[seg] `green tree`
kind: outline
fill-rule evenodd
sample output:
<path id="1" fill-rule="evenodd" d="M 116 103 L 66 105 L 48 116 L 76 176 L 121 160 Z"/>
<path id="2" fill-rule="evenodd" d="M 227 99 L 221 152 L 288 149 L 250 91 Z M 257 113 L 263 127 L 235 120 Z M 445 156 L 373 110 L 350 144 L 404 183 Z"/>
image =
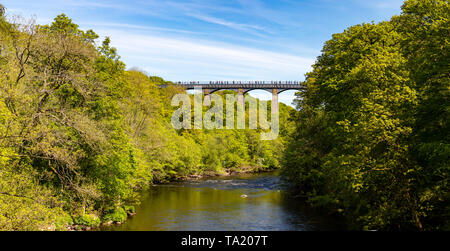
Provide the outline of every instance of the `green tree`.
<path id="1" fill-rule="evenodd" d="M 392 20 L 399 23 L 399 31 L 403 38 L 401 50 L 408 60 L 407 64 L 410 71 L 410 75 L 415 84 L 415 88 L 419 94 L 418 105 L 414 112 L 416 120 L 413 128 L 414 136 L 411 143 L 411 158 L 417 162 L 421 170 L 414 178 L 416 182 L 416 192 L 419 199 L 419 205 L 423 213 L 423 217 L 426 225 L 450 227 L 450 207 L 448 201 L 450 201 L 449 173 L 450 169 L 450 137 L 449 133 L 450 109 L 450 44 L 448 38 L 450 34 L 450 5 L 448 1 L 442 0 L 437 1 L 427 0 L 420 1 L 410 0 L 404 2 L 402 15 Z"/>
<path id="2" fill-rule="evenodd" d="M 371 228 L 385 227 L 399 221 L 415 223 L 416 218 L 415 200 L 410 196 L 409 162 L 405 155 L 408 150 L 407 139 L 411 132 L 411 119 L 407 111 L 415 104 L 416 94 L 411 88 L 405 61 L 398 49 L 399 36 L 393 24 L 387 22 L 378 24 L 364 24 L 351 27 L 343 33 L 333 35 L 333 39 L 327 42 L 312 72 L 307 75 L 307 91 L 301 95 L 299 121 L 294 143 L 288 149 L 285 176 L 299 183 L 301 191 L 310 197 L 310 201 L 314 204 L 327 207 L 350 218 L 359 219 L 359 224 Z"/>
<path id="3" fill-rule="evenodd" d="M 325 44 L 321 55 L 313 67 L 313 71 L 307 74 L 307 91 L 299 95 L 297 101 L 299 113 L 293 117 L 297 128 L 286 153 L 284 177 L 296 185 L 298 192 L 307 197 L 312 204 L 325 207 L 348 218 L 353 228 L 400 229 L 437 229 L 448 228 L 448 171 L 449 167 L 448 112 L 449 69 L 448 58 L 449 10 L 448 1 L 422 1 L 411 0 L 404 2 L 402 15 L 387 22 L 354 26 L 339 34 L 334 34 L 332 39 Z"/>

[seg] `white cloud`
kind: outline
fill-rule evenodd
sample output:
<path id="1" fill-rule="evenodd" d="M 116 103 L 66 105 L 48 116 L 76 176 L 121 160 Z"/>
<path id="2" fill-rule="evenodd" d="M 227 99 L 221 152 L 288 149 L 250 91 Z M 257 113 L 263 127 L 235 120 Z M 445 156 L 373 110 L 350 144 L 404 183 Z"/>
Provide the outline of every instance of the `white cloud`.
<path id="1" fill-rule="evenodd" d="M 274 33 L 270 31 L 265 28 L 255 25 L 236 23 L 225 20 L 212 17 L 204 15 L 196 14 L 187 14 L 190 16 L 203 21 L 227 27 L 237 30 L 251 32 L 259 35 L 256 31 L 262 31 L 266 33 L 270 33 L 272 34 Z"/>
<path id="2" fill-rule="evenodd" d="M 196 35 L 205 34 L 207 33 L 201 32 L 193 31 L 178 29 L 166 28 L 153 26 L 143 25 L 137 25 L 125 23 L 107 22 L 78 22 L 76 23 L 80 25 L 90 29 L 94 27 L 96 31 L 97 30 L 96 28 L 109 28 L 116 29 L 129 30 L 131 29 L 136 30 L 140 30 L 158 32 L 169 32 L 174 33 L 191 34 Z"/>
<path id="3" fill-rule="evenodd" d="M 309 71 L 314 59 L 255 49 L 223 43 L 201 40 L 197 40 L 182 38 L 175 38 L 152 35 L 145 35 L 117 30 L 100 30 L 99 33 L 111 36 L 113 45 L 118 48 L 119 52 L 129 67 L 136 66 L 142 68 L 151 74 L 159 75 L 171 81 L 194 80 L 293 80 L 303 79 L 304 74 Z"/>

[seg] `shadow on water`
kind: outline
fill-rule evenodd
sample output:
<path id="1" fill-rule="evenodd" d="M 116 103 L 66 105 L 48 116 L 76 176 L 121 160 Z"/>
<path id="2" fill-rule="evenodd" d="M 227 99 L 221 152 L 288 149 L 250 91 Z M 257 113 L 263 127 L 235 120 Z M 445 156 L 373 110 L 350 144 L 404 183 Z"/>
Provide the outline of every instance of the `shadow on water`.
<path id="1" fill-rule="evenodd" d="M 291 198 L 283 191 L 279 178 L 276 173 L 265 173 L 261 174 L 250 174 L 228 177 L 213 178 L 155 186 L 151 189 L 142 193 L 141 203 L 136 209 L 137 214 L 122 225 L 102 228 L 102 230 L 174 230 L 187 231 L 202 230 L 213 231 L 217 230 L 230 231 L 243 231 L 252 230 L 257 231 L 296 230 L 332 230 L 337 229 L 337 225 L 329 218 L 317 215 L 310 211 L 303 203 Z"/>

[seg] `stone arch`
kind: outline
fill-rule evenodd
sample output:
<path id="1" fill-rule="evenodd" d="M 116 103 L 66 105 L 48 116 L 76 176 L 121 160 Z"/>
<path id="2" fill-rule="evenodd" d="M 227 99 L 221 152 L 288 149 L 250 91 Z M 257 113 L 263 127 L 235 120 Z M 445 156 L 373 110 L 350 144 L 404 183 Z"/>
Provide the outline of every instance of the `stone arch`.
<path id="1" fill-rule="evenodd" d="M 297 92 L 301 90 L 298 89 L 280 89 L 280 91 L 279 89 L 277 93 L 279 94 L 289 90 L 296 90 Z"/>

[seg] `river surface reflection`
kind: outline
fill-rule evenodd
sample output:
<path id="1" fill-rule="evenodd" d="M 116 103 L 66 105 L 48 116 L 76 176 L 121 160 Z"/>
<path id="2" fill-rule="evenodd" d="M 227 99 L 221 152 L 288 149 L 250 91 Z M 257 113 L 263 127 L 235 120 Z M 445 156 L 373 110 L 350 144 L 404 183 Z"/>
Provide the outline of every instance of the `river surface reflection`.
<path id="1" fill-rule="evenodd" d="M 136 215 L 131 218 L 123 225 L 108 227 L 102 230 L 168 230 L 193 231 L 197 230 L 210 231 L 220 230 L 227 231 L 245 231 L 249 230 L 260 231 L 293 230 L 333 230 L 337 228 L 333 222 L 325 217 L 317 215 L 297 200 L 290 198 L 283 190 L 278 176 L 274 173 L 264 173 L 262 174 L 250 174 L 228 177 L 213 178 L 154 186 L 149 190 L 142 193 L 141 198 L 142 203 L 136 208 Z"/>

